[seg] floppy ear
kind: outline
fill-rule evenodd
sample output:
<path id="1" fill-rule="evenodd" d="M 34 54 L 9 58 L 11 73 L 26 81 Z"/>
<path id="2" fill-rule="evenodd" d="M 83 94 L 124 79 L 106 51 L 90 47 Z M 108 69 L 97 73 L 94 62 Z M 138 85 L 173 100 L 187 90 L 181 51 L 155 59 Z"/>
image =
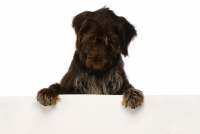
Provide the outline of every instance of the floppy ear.
<path id="1" fill-rule="evenodd" d="M 76 43 L 76 47 L 79 53 L 80 59 L 83 59 L 84 57 L 84 55 L 82 53 L 82 47 L 81 43 L 82 39 L 82 36 L 87 29 L 88 29 L 90 25 L 89 20 L 91 19 L 89 19 L 91 15 L 91 12 L 90 11 L 87 11 L 83 12 L 75 16 L 72 22 L 72 26 L 74 29 L 77 36 Z"/>
<path id="2" fill-rule="evenodd" d="M 88 18 L 89 18 L 91 12 L 90 11 L 87 11 L 83 12 L 75 16 L 72 22 L 72 26 L 74 29 L 77 35 L 79 33 L 81 29 L 84 29 L 82 27 L 84 23 L 84 21 Z"/>
<path id="3" fill-rule="evenodd" d="M 132 24 L 131 24 L 123 17 L 119 17 L 118 20 L 119 23 L 118 28 L 118 32 L 121 43 L 120 46 L 121 51 L 124 56 L 127 56 L 128 54 L 128 46 L 131 40 L 136 36 L 137 36 L 137 32 Z"/>

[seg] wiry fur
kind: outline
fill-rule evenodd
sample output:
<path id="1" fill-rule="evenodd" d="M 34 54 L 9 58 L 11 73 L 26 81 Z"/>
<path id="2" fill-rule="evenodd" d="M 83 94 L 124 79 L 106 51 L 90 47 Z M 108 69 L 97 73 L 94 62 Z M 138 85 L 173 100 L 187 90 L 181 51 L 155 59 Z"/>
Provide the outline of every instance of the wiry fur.
<path id="1" fill-rule="evenodd" d="M 118 70 L 114 68 L 115 69 L 111 69 L 108 73 L 107 71 L 103 76 L 98 76 L 101 77 L 100 79 L 96 77 L 96 75 L 88 73 L 89 72 L 82 73 L 75 78 L 74 82 L 74 86 L 75 90 L 79 90 L 81 93 L 90 94 L 105 94 L 107 95 L 112 94 L 116 94 L 120 89 L 123 83 L 123 80 Z"/>
<path id="2" fill-rule="evenodd" d="M 143 95 L 141 91 L 134 88 L 129 82 L 126 76 L 125 72 L 123 68 L 124 64 L 121 55 L 128 56 L 128 46 L 130 42 L 137 34 L 135 29 L 133 25 L 131 24 L 123 17 L 115 15 L 115 13 L 107 8 L 103 8 L 93 12 L 87 11 L 81 13 L 74 17 L 72 24 L 72 28 L 73 27 L 77 36 L 76 43 L 76 50 L 72 61 L 67 73 L 65 74 L 60 83 L 53 84 L 48 87 L 43 89 L 39 91 L 37 95 L 37 99 L 41 104 L 46 106 L 56 104 L 59 99 L 58 94 L 95 94 L 118 95 L 123 94 L 123 100 L 122 104 L 129 107 L 134 108 L 141 104 L 143 101 Z"/>

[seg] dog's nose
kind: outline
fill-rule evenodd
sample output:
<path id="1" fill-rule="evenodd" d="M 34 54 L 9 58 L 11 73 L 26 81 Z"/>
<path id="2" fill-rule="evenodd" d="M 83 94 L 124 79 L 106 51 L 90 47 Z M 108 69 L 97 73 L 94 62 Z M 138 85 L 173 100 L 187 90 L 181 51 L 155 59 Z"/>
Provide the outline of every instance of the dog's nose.
<path id="1" fill-rule="evenodd" d="M 93 67 L 93 69 L 98 70 L 102 70 L 103 69 L 103 65 L 98 64 L 94 64 Z"/>

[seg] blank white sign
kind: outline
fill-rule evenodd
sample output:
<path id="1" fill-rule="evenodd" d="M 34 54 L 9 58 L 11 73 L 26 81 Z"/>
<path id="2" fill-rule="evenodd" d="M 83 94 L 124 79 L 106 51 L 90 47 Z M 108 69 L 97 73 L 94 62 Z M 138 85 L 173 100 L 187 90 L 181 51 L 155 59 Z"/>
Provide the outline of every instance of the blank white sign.
<path id="1" fill-rule="evenodd" d="M 0 112 L 0 134 L 200 134 L 200 96 L 145 96 L 145 100 L 143 105 L 136 109 L 124 108 L 121 104 L 122 96 L 91 95 L 90 95 L 61 95 L 61 101 L 55 106 L 50 106 L 44 107 L 37 102 L 34 96 L 10 97 L 0 97 L 0 103 L 1 107 Z"/>

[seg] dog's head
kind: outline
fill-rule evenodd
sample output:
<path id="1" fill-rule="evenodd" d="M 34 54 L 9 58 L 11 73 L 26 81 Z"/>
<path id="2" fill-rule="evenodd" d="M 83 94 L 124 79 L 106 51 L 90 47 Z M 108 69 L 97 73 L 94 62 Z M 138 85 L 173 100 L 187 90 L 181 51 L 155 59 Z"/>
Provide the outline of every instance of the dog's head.
<path id="1" fill-rule="evenodd" d="M 105 70 L 114 64 L 115 60 L 116 62 L 117 55 L 122 54 L 125 56 L 129 55 L 128 54 L 128 46 L 130 42 L 137 34 L 135 29 L 133 25 L 132 25 L 123 17 L 118 16 L 112 11 L 108 9 L 110 8 L 103 8 L 93 12 L 87 11 L 81 13 L 74 17 L 72 24 L 72 26 L 75 30 L 77 36 L 76 45 L 77 51 L 82 62 L 84 62 L 85 66 L 90 69 L 95 70 Z"/>

